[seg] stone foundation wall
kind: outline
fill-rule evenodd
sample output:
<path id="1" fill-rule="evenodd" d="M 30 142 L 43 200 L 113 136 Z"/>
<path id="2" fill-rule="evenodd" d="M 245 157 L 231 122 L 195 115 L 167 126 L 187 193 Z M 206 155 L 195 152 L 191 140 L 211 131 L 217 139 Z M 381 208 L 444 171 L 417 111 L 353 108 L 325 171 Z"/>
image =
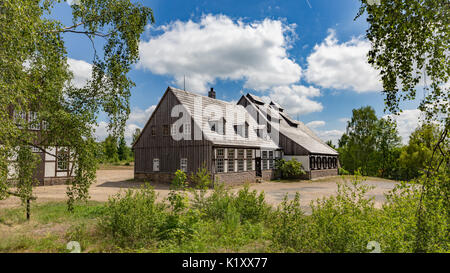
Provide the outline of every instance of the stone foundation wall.
<path id="1" fill-rule="evenodd" d="M 168 173 L 157 172 L 153 173 L 135 173 L 133 178 L 137 181 L 150 182 L 161 183 L 165 183 L 170 184 L 175 176 L 174 173 Z"/>
<path id="2" fill-rule="evenodd" d="M 338 175 L 338 169 L 326 169 L 324 170 L 311 170 L 310 173 L 310 179 L 312 179 L 329 176 L 334 176 Z"/>
<path id="3" fill-rule="evenodd" d="M 241 185 L 245 183 L 255 183 L 256 181 L 256 172 L 254 171 L 249 171 L 245 172 L 241 172 L 223 173 L 214 174 L 214 181 L 216 182 L 220 182 L 230 186 Z"/>
<path id="4" fill-rule="evenodd" d="M 73 179 L 75 179 L 72 177 L 58 177 L 54 178 L 44 178 L 44 179 L 42 182 L 41 180 L 39 186 L 43 186 L 60 185 L 66 185 Z"/>
<path id="5" fill-rule="evenodd" d="M 276 176 L 276 172 L 273 170 L 263 170 L 262 173 L 262 179 L 266 181 L 270 181 L 270 180 L 278 178 Z"/>

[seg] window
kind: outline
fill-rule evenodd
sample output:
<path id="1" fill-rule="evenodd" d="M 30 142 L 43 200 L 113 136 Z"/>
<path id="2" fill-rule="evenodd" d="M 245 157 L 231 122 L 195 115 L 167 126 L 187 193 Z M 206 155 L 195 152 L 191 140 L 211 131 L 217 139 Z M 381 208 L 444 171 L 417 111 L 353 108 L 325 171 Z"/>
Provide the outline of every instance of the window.
<path id="1" fill-rule="evenodd" d="M 267 158 L 267 151 L 262 151 L 262 168 L 263 170 L 267 170 L 268 169 Z"/>
<path id="2" fill-rule="evenodd" d="M 30 111 L 28 115 L 29 128 L 32 130 L 40 130 L 40 125 L 38 121 L 37 120 L 37 113 L 35 112 Z"/>
<path id="3" fill-rule="evenodd" d="M 14 112 L 14 119 L 16 124 L 22 124 L 27 121 L 27 117 L 26 112 L 22 111 L 18 112 Z M 22 128 L 22 126 L 20 125 L 17 127 Z"/>
<path id="4" fill-rule="evenodd" d="M 212 132 L 216 132 L 216 123 L 212 123 L 211 126 L 211 130 Z"/>
<path id="5" fill-rule="evenodd" d="M 224 172 L 224 149 L 216 149 L 216 169 L 217 173 L 221 173 Z"/>
<path id="6" fill-rule="evenodd" d="M 152 136 L 156 136 L 156 127 L 155 126 L 151 126 L 151 134 Z"/>
<path id="7" fill-rule="evenodd" d="M 243 149 L 239 149 L 238 152 L 238 171 L 244 171 L 244 151 Z"/>
<path id="8" fill-rule="evenodd" d="M 180 168 L 182 171 L 187 172 L 187 158 L 181 158 L 180 163 Z"/>
<path id="9" fill-rule="evenodd" d="M 57 152 L 57 170 L 60 171 L 66 171 L 68 170 L 69 156 L 68 150 L 64 148 L 59 148 Z"/>
<path id="10" fill-rule="evenodd" d="M 244 137 L 247 138 L 249 137 L 249 126 L 247 122 L 245 124 L 245 128 Z"/>
<path id="11" fill-rule="evenodd" d="M 227 171 L 230 172 L 235 172 L 235 149 L 228 149 L 228 153 L 227 158 L 228 156 L 228 166 Z"/>
<path id="12" fill-rule="evenodd" d="M 41 153 L 41 151 L 38 147 L 32 146 L 31 145 L 31 149 L 33 153 Z"/>
<path id="13" fill-rule="evenodd" d="M 160 163 L 159 158 L 154 158 L 153 161 L 153 171 L 155 171 L 155 172 L 160 170 Z"/>
<path id="14" fill-rule="evenodd" d="M 247 171 L 252 171 L 253 169 L 253 157 L 252 159 L 253 155 L 252 150 L 246 150 L 246 156 Z"/>
<path id="15" fill-rule="evenodd" d="M 191 135 L 191 124 L 189 123 L 184 123 L 183 126 L 183 134 L 186 135 Z"/>
<path id="16" fill-rule="evenodd" d="M 321 165 L 322 162 L 321 157 L 318 157 L 316 158 L 317 162 L 317 169 L 321 169 L 322 166 Z"/>
<path id="17" fill-rule="evenodd" d="M 274 153 L 273 151 L 269 151 L 269 169 L 273 169 L 274 165 L 274 161 L 273 157 L 274 159 L 273 153 Z"/>
<path id="18" fill-rule="evenodd" d="M 162 129 L 163 135 L 164 136 L 169 136 L 169 125 L 163 125 Z"/>
<path id="19" fill-rule="evenodd" d="M 48 128 L 48 122 L 44 120 L 42 122 L 42 128 L 43 130 L 47 130 Z"/>

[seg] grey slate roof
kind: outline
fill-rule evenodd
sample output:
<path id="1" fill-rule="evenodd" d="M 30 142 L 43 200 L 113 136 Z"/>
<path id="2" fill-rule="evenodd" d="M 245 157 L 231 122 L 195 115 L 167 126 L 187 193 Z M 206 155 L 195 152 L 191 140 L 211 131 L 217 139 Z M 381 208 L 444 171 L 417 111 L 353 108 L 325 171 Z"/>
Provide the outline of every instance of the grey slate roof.
<path id="1" fill-rule="evenodd" d="M 303 123 L 299 121 L 292 119 L 289 115 L 284 112 L 279 112 L 280 116 L 281 116 L 279 129 L 281 133 L 307 150 L 311 153 L 325 154 L 334 155 L 338 155 L 338 152 L 330 147 L 325 143 L 311 130 Z M 267 107 L 271 107 L 275 110 L 280 105 L 277 103 L 272 101 L 272 103 L 275 107 L 266 104 Z M 256 96 L 251 94 L 247 94 L 254 98 Z M 286 120 L 295 125 L 291 126 Z"/>
<path id="2" fill-rule="evenodd" d="M 217 99 L 214 99 L 172 87 L 169 88 L 194 120 L 197 126 L 201 128 L 205 128 L 204 126 L 210 126 L 209 123 L 217 119 L 212 115 L 210 116 L 203 114 L 203 111 L 198 111 L 200 109 L 194 109 L 194 101 L 197 99 L 201 99 L 202 105 L 202 110 L 206 108 L 224 112 L 223 115 L 226 121 L 226 128 L 225 136 L 218 133 L 207 130 L 202 130 L 204 137 L 216 145 L 258 147 L 270 149 L 279 149 L 279 146 L 271 140 L 257 137 L 256 132 L 250 127 L 248 131 L 250 137 L 246 138 L 235 133 L 233 126 L 237 124 L 243 124 L 246 122 L 249 124 L 255 124 L 256 122 L 247 112 L 243 106 Z M 232 115 L 237 116 L 234 123 L 231 118 L 226 119 Z"/>

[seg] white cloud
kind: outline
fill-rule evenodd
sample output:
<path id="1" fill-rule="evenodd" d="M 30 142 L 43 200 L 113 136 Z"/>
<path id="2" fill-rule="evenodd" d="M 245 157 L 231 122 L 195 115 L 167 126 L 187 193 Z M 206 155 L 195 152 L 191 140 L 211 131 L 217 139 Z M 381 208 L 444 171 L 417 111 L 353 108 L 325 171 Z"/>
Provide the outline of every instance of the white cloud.
<path id="1" fill-rule="evenodd" d="M 278 103 L 285 108 L 288 113 L 292 115 L 303 114 L 307 114 L 313 112 L 319 112 L 323 110 L 322 104 L 310 99 L 313 97 L 317 97 L 321 95 L 320 90 L 316 88 L 312 87 L 308 87 L 300 85 L 292 85 L 290 86 L 279 86 L 274 88 L 270 91 L 269 96 L 272 100 Z"/>
<path id="2" fill-rule="evenodd" d="M 343 89 L 347 89 L 355 91 L 359 93 L 374 91 L 382 91 L 382 85 L 378 73 L 367 61 L 367 54 L 371 46 L 369 42 L 360 38 L 353 38 L 349 41 L 343 43 L 339 43 L 335 36 L 335 30 L 329 30 L 329 34 L 325 41 L 314 47 L 314 52 L 307 58 L 308 68 L 305 73 L 306 79 L 310 82 L 325 88 Z"/>
<path id="3" fill-rule="evenodd" d="M 153 105 L 144 110 L 139 109 L 141 108 L 136 108 L 131 111 L 129 118 L 125 127 L 124 134 L 125 140 L 128 145 L 131 145 L 133 135 L 136 129 L 142 129 L 145 125 L 148 120 L 155 109 L 157 105 Z M 95 128 L 95 134 L 97 141 L 102 141 L 109 135 L 108 128 L 108 122 L 101 121 Z"/>
<path id="4" fill-rule="evenodd" d="M 74 77 L 72 81 L 73 85 L 78 88 L 82 88 L 87 82 L 91 77 L 92 73 L 92 65 L 89 63 L 82 60 L 78 60 L 70 58 L 68 58 L 67 63 L 68 61 L 69 68 L 72 72 Z"/>
<path id="5" fill-rule="evenodd" d="M 337 146 L 339 140 L 344 133 L 344 131 L 338 130 L 327 130 L 325 131 L 315 130 L 315 132 L 319 137 L 321 139 L 326 142 L 326 141 L 331 140 L 333 144 Z"/>
<path id="6" fill-rule="evenodd" d="M 109 133 L 108 132 L 108 123 L 103 121 L 100 121 L 97 126 L 94 128 L 95 132 L 95 134 L 94 132 L 97 141 L 102 141 L 107 137 Z"/>
<path id="7" fill-rule="evenodd" d="M 421 116 L 422 112 L 418 109 L 412 109 L 410 110 L 405 110 L 398 115 L 393 115 L 391 114 L 383 116 L 383 118 L 391 117 L 397 123 L 397 127 L 399 134 L 402 138 L 402 142 L 403 144 L 407 144 L 409 140 L 409 138 L 411 134 L 415 129 L 421 125 Z"/>
<path id="8" fill-rule="evenodd" d="M 135 109 L 131 111 L 128 122 L 131 123 L 135 123 L 139 124 L 143 126 L 148 120 L 155 109 L 157 105 L 153 105 L 144 110 L 142 110 L 139 108 L 135 108 Z"/>
<path id="9" fill-rule="evenodd" d="M 312 121 L 308 123 L 307 122 L 306 126 L 312 128 L 316 128 L 325 126 L 326 122 L 325 124 L 325 121 Z"/>
<path id="10" fill-rule="evenodd" d="M 177 21 L 159 28 L 163 33 L 150 39 L 140 43 L 140 61 L 136 67 L 150 70 L 153 74 L 173 76 L 176 86 L 182 87 L 186 74 L 186 89 L 202 93 L 206 93 L 208 85 L 213 84 L 217 79 L 226 80 L 244 80 L 244 88 L 262 91 L 277 86 L 294 84 L 299 81 L 302 73 L 301 67 L 294 60 L 290 59 L 287 52 L 291 44 L 291 35 L 295 27 L 294 25 L 287 25 L 279 20 L 266 19 L 262 21 L 247 23 L 240 20 L 233 20 L 224 15 L 206 15 L 198 22 L 189 21 L 185 22 Z"/>

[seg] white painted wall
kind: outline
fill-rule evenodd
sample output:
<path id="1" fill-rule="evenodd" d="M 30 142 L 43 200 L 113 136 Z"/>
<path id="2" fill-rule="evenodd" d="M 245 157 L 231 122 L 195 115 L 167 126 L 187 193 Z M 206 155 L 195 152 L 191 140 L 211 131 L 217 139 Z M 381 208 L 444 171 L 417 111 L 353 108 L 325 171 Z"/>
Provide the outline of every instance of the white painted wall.
<path id="1" fill-rule="evenodd" d="M 46 162 L 45 165 L 45 171 L 44 176 L 47 177 L 55 177 L 55 162 Z"/>

